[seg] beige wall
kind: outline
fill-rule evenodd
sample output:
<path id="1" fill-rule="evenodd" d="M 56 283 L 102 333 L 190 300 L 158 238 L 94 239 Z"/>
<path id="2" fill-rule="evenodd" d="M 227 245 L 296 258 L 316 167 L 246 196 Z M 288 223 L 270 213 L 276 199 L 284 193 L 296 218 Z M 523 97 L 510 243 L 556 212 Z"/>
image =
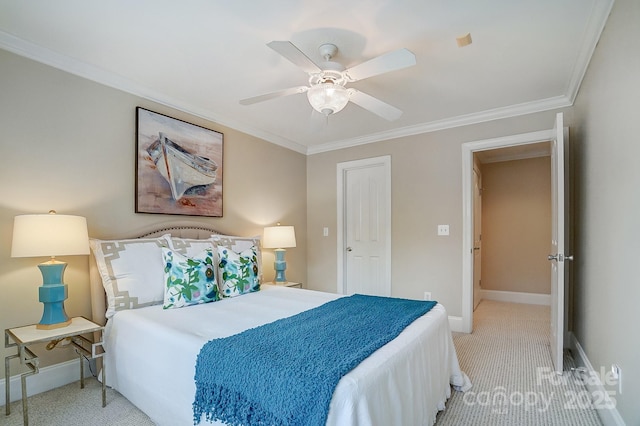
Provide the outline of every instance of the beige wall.
<path id="1" fill-rule="evenodd" d="M 553 128 L 556 110 L 532 115 L 408 137 L 340 150 L 310 155 L 307 162 L 308 232 L 308 286 L 313 289 L 335 292 L 337 285 L 337 242 L 335 233 L 337 221 L 336 186 L 336 167 L 339 162 L 385 155 L 391 155 L 392 185 L 392 296 L 422 299 L 425 291 L 431 291 L 433 298 L 443 303 L 450 315 L 462 316 L 462 164 L 461 143 Z M 436 235 L 437 224 L 450 224 L 450 237 L 440 237 Z M 330 228 L 329 237 L 323 237 L 321 231 L 325 226 Z M 570 110 L 565 110 L 566 122 L 570 123 Z"/>
<path id="2" fill-rule="evenodd" d="M 551 173 L 549 156 L 536 158 L 482 164 L 482 289 L 493 290 L 545 294 L 550 294 L 550 265 L 547 259 L 551 237 Z"/>
<path id="3" fill-rule="evenodd" d="M 133 235 L 154 225 L 180 220 L 211 225 L 223 232 L 242 235 L 262 234 L 262 227 L 280 222 L 296 226 L 298 246 L 287 253 L 289 279 L 303 281 L 306 277 L 306 156 L 233 130 L 89 81 L 0 50 L 0 160 L 0 295 L 0 329 L 39 322 L 43 306 L 38 301 L 38 287 L 43 281 L 36 264 L 45 259 L 10 257 L 13 217 L 20 214 L 46 212 L 52 208 L 61 213 L 82 215 L 87 217 L 90 237 L 117 238 Z M 138 214 L 134 213 L 135 106 L 140 106 L 224 133 L 224 218 L 215 218 Z M 69 263 L 64 278 L 69 287 L 69 299 L 65 305 L 69 315 L 90 316 L 87 256 L 64 258 Z M 44 354 L 42 366 L 69 358 L 69 352 L 55 350 Z M 265 279 L 273 279 L 273 252 L 264 254 Z M 8 353 L 2 345 L 0 356 Z"/>
<path id="4" fill-rule="evenodd" d="M 640 425 L 640 406 L 637 401 L 640 390 L 640 366 L 638 362 L 640 351 L 640 310 L 637 305 L 640 298 L 639 260 L 640 256 L 640 53 L 637 43 L 640 38 L 640 3 L 636 0 L 617 0 L 592 59 L 575 104 L 576 126 L 574 150 L 576 207 L 575 302 L 574 332 L 596 370 L 610 371 L 611 364 L 616 363 L 621 367 L 623 376 L 622 394 L 613 386 L 607 388 L 614 393 L 618 409 L 627 425 Z"/>

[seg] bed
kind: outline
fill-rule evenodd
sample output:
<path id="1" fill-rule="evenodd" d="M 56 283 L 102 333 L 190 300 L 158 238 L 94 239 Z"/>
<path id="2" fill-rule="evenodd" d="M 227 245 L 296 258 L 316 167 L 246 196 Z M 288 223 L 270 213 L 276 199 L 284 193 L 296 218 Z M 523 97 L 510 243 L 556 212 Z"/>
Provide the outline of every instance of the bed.
<path id="1" fill-rule="evenodd" d="M 244 253 L 247 245 L 258 245 L 258 269 L 253 270 L 261 277 L 261 256 L 259 252 L 259 237 L 223 237 L 211 228 L 178 226 L 147 233 L 143 237 L 126 240 L 91 240 L 90 273 L 93 321 L 105 325 L 105 340 L 106 384 L 119 392 L 151 418 L 158 425 L 190 425 L 194 423 L 192 406 L 197 388 L 194 379 L 196 359 L 203 346 L 210 340 L 226 337 L 316 308 L 344 296 L 336 294 L 262 284 L 259 291 L 249 291 L 237 297 L 223 297 L 213 303 L 201 303 L 175 309 L 162 309 L 167 303 L 167 294 L 161 304 L 143 291 L 133 296 L 133 290 L 122 291 L 126 284 L 118 283 L 121 296 L 114 296 L 114 284 L 106 275 L 115 271 L 105 269 L 105 258 L 115 258 L 126 264 L 124 247 L 136 247 L 158 239 L 168 240 L 173 249 L 192 255 L 210 242 L 212 235 L 218 235 L 217 243 Z M 444 409 L 452 388 L 463 391 L 471 387 L 469 380 L 459 367 L 445 308 L 438 303 L 428 312 L 411 323 L 395 338 L 377 350 L 340 379 L 331 398 L 326 419 L 326 425 L 432 425 L 435 421 L 437 412 Z M 156 281 L 155 277 L 147 276 L 157 268 L 155 257 L 147 259 L 135 252 L 131 261 L 118 272 L 133 288 L 143 281 Z M 224 424 L 202 418 L 202 424 Z"/>

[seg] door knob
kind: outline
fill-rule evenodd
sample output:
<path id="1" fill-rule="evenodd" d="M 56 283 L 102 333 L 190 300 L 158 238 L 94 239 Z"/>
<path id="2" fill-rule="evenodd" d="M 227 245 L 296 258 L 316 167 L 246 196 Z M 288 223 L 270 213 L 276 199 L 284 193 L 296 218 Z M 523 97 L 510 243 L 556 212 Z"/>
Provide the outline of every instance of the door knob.
<path id="1" fill-rule="evenodd" d="M 352 250 L 352 248 L 351 247 L 347 247 L 346 250 L 347 252 L 351 252 Z"/>
<path id="2" fill-rule="evenodd" d="M 548 255 L 548 260 L 554 260 L 559 261 L 561 262 L 566 260 L 571 261 L 575 260 L 574 259 L 573 255 L 569 255 L 565 256 L 561 254 L 556 254 L 558 255 Z"/>

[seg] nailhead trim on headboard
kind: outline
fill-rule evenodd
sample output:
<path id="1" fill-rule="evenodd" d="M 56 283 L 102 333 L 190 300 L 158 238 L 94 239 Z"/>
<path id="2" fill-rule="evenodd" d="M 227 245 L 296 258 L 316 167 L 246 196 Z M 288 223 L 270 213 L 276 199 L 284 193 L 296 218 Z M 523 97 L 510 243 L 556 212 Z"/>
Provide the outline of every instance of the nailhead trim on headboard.
<path id="1" fill-rule="evenodd" d="M 207 238 L 213 234 L 219 234 L 221 233 L 212 228 L 193 226 L 172 226 L 149 232 L 142 235 L 138 238 L 144 238 L 160 236 L 168 233 L 175 237 L 190 238 Z"/>

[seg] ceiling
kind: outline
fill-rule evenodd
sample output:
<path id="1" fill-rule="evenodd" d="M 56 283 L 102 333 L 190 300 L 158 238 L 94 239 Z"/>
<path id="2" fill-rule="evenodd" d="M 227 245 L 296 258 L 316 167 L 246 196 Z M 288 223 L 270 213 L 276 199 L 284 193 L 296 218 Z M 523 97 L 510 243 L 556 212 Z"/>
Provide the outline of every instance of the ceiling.
<path id="1" fill-rule="evenodd" d="M 247 1 L 217 0 L 112 0 L 108 1 L 66 0 L 0 0 L 0 48 L 16 53 L 93 80 L 216 122 L 302 153 L 309 154 L 571 105 L 614 0 L 403 0 L 257 0 Z M 312 109 L 303 93 L 245 106 L 239 100 L 308 83 L 308 74 L 265 45 L 274 40 L 289 40 L 316 63 L 323 62 L 317 48 L 324 43 L 333 43 L 340 49 L 334 60 L 350 67 L 401 47 L 415 53 L 417 65 L 348 84 L 404 111 L 399 119 L 389 122 L 352 103 L 326 120 Z M 458 48 L 455 38 L 470 32 L 473 44 Z"/>

